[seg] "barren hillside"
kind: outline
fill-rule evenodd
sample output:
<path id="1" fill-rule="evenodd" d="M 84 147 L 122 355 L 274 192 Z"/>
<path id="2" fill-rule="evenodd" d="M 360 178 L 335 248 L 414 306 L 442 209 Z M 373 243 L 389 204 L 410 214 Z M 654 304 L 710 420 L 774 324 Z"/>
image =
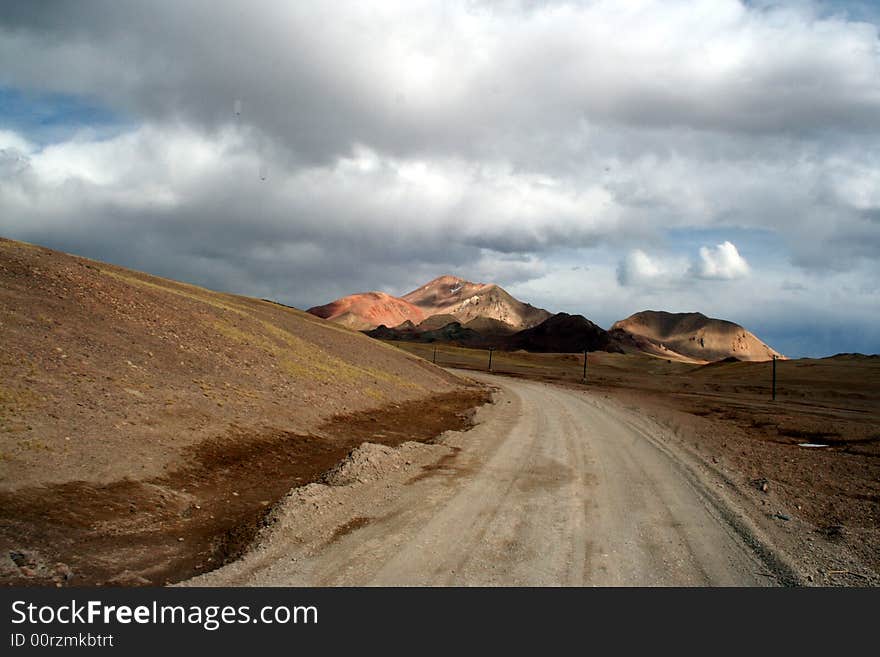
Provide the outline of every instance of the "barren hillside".
<path id="1" fill-rule="evenodd" d="M 402 324 L 408 321 L 418 325 L 426 316 L 421 309 L 399 298 L 380 292 L 369 292 L 350 295 L 321 306 L 310 308 L 307 312 L 315 316 L 358 330 L 371 329 L 381 325 L 392 327 Z"/>
<path id="2" fill-rule="evenodd" d="M 339 450 L 349 449 L 348 437 L 335 438 L 334 418 L 387 409 L 371 421 L 378 440 L 398 426 L 404 439 L 417 436 L 419 423 L 400 417 L 394 427 L 384 427 L 396 409 L 410 408 L 408 414 L 425 415 L 419 404 L 445 396 L 451 417 L 476 401 L 454 398 L 466 392 L 457 378 L 401 351 L 298 310 L 265 301 L 226 294 L 0 238 L 0 507 L 0 543 L 8 554 L 44 554 L 39 563 L 71 558 L 58 544 L 84 530 L 94 541 L 115 534 L 134 551 L 135 539 L 125 539 L 126 532 L 155 532 L 170 521 L 155 518 L 159 509 L 171 513 L 175 523 L 194 521 L 222 496 L 221 509 L 209 516 L 213 520 L 232 510 L 246 515 L 284 490 L 271 492 L 276 483 L 283 489 L 293 466 L 332 462 Z M 0 563 L 0 578 L 18 574 L 17 563 Z M 207 553 L 219 548 L 208 535 L 203 537 Z M 118 512 L 124 514 L 128 529 L 118 527 Z"/>
<path id="3" fill-rule="evenodd" d="M 668 351 L 699 361 L 715 361 L 731 357 L 747 361 L 771 360 L 773 356 L 782 356 L 743 327 L 732 322 L 707 317 L 700 313 L 670 313 L 662 311 L 642 311 L 612 325 L 612 332 L 623 331 L 635 337 L 641 344 L 644 351 L 661 353 Z M 652 342 L 659 350 L 649 348 L 644 341 Z"/>

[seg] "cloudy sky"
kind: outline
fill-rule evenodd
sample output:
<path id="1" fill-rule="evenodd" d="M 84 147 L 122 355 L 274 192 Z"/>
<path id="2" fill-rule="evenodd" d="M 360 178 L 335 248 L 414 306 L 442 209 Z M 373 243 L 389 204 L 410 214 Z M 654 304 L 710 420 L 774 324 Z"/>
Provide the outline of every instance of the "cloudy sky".
<path id="1" fill-rule="evenodd" d="M 376 288 L 399 295 L 444 272 L 499 283 L 520 298 L 553 311 L 580 313 L 604 326 L 641 309 L 700 312 L 742 323 L 789 356 L 880 351 L 880 13 L 871 2 L 692 0 L 561 2 L 239 2 L 152 0 L 148 2 L 4 2 L 0 23 L 0 234 L 206 286 L 308 307 L 348 293 Z"/>

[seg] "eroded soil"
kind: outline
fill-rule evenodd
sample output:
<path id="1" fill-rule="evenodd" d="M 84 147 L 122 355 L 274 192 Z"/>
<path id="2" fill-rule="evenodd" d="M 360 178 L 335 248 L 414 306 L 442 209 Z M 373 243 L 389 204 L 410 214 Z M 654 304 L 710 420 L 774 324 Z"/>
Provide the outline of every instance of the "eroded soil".
<path id="1" fill-rule="evenodd" d="M 91 585 L 100 584 L 139 585 L 172 583 L 216 568 L 238 557 L 256 535 L 268 510 L 293 487 L 312 482 L 363 441 L 394 446 L 406 441 L 429 441 L 444 431 L 468 428 L 475 407 L 489 401 L 489 393 L 480 388 L 469 388 L 415 401 L 402 402 L 371 411 L 339 414 L 308 435 L 278 431 L 260 436 L 236 431 L 197 445 L 181 467 L 164 476 L 138 481 L 127 479 L 107 484 L 76 482 L 28 488 L 0 494 L 0 582 L 9 585 Z"/>

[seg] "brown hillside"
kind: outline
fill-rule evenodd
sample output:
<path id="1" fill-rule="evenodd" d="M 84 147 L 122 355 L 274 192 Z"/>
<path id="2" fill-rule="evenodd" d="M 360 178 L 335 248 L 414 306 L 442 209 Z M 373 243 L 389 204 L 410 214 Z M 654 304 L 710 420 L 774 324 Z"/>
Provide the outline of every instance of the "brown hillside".
<path id="1" fill-rule="evenodd" d="M 310 308 L 307 312 L 323 319 L 327 319 L 356 330 L 370 329 L 380 325 L 397 326 L 408 321 L 418 325 L 425 317 L 424 312 L 417 307 L 399 298 L 380 292 L 370 292 L 350 295 L 321 306 Z"/>
<path id="2" fill-rule="evenodd" d="M 278 426 L 303 431 L 336 414 L 453 389 L 456 383 L 452 376 L 365 337 L 318 320 L 306 313 L 264 301 L 220 293 L 0 238 L 0 323 L 3 339 L 0 362 L 0 490 L 76 477 L 97 482 L 158 474 L 181 458 L 188 446 L 226 432 L 233 426 L 239 429 Z"/>
<path id="3" fill-rule="evenodd" d="M 482 335 L 489 337 L 495 336 L 496 337 L 511 335 L 517 332 L 511 325 L 499 320 L 488 317 L 477 317 L 463 325 L 467 328 L 476 331 Z"/>
<path id="4" fill-rule="evenodd" d="M 294 486 L 311 481 L 363 440 L 393 444 L 407 440 L 431 438 L 447 428 L 463 426 L 466 411 L 484 394 L 463 388 L 461 380 L 420 359 L 303 312 L 266 301 L 230 295 L 0 238 L 0 567 L 0 583 L 164 583 L 214 568 L 246 546 L 267 508 Z"/>
<path id="5" fill-rule="evenodd" d="M 428 317 L 422 322 L 413 328 L 418 332 L 423 332 L 441 329 L 448 324 L 456 322 L 457 320 L 453 315 L 441 314 Z M 403 327 L 394 327 L 398 329 Z"/>
<path id="6" fill-rule="evenodd" d="M 612 325 L 612 332 L 623 331 L 642 340 L 647 340 L 655 345 L 658 355 L 666 351 L 671 351 L 690 359 L 702 361 L 716 361 L 731 357 L 746 361 L 762 361 L 782 356 L 743 327 L 732 322 L 707 317 L 700 313 L 671 313 L 660 311 L 642 311 Z"/>

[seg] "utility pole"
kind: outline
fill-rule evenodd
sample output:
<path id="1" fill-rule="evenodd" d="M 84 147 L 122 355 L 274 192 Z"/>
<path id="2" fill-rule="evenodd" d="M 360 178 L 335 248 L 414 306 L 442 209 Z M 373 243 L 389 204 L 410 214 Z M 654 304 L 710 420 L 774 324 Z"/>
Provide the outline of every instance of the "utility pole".
<path id="1" fill-rule="evenodd" d="M 772 400 L 775 401 L 776 399 L 776 366 L 777 356 L 773 354 L 772 361 Z"/>
<path id="2" fill-rule="evenodd" d="M 494 349 L 494 347 L 490 347 L 489 350 L 489 354 L 488 371 L 491 372 L 492 370 L 492 360 Z"/>
<path id="3" fill-rule="evenodd" d="M 585 348 L 584 352 L 583 371 L 582 380 L 585 384 L 586 383 L 587 377 L 587 356 L 588 352 Z"/>

